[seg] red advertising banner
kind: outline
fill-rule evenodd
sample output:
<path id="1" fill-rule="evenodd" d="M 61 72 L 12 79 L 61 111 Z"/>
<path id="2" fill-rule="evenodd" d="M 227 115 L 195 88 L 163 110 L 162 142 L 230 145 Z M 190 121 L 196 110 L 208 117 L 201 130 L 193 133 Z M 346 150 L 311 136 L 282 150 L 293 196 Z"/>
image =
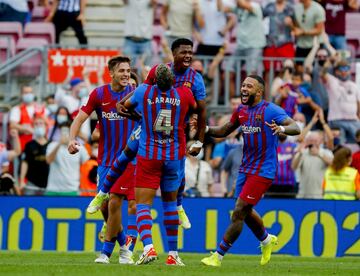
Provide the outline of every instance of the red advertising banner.
<path id="1" fill-rule="evenodd" d="M 73 78 L 74 77 L 79 77 L 83 78 L 85 74 L 89 74 L 90 83 L 98 83 L 98 77 L 102 77 L 104 82 L 110 82 L 110 76 L 107 67 L 108 60 L 113 56 L 121 54 L 116 50 L 88 50 L 84 49 L 80 50 L 64 49 L 50 49 L 48 52 L 48 81 L 52 83 L 63 83 L 67 77 Z"/>

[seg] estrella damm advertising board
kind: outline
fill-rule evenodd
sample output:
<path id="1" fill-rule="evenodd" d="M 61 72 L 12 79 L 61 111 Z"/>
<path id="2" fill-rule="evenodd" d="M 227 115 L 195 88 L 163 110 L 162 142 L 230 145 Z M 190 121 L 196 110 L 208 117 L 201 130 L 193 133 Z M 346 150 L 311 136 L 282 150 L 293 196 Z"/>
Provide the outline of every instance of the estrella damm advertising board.
<path id="1" fill-rule="evenodd" d="M 91 199 L 86 197 L 0 197 L 1 202 L 0 211 L 0 249 L 5 250 L 26 250 L 85 251 L 89 252 L 101 250 L 101 243 L 96 237 L 102 226 L 102 218 L 100 214 L 90 215 L 86 213 L 86 208 Z M 303 256 L 317 256 L 330 257 L 352 255 L 360 255 L 360 201 L 354 201 L 297 200 L 263 199 L 256 209 L 264 219 L 264 223 L 269 232 L 278 235 L 279 243 L 276 248 L 276 253 Z M 192 199 L 184 199 L 184 206 L 193 226 L 188 230 L 179 229 L 179 249 L 185 252 L 207 252 L 215 249 L 222 237 L 230 221 L 231 214 L 234 203 L 234 199 L 206 198 Z M 154 245 L 159 253 L 167 251 L 166 233 L 162 223 L 162 207 L 160 199 L 156 198 L 152 209 Z M 259 254 L 258 241 L 248 228 L 244 227 L 243 232 L 229 253 L 250 254 Z M 141 242 L 138 241 L 135 250 L 141 250 Z M 123 214 L 123 222 L 126 226 L 126 214 Z M 123 211 L 127 210 L 125 205 Z"/>

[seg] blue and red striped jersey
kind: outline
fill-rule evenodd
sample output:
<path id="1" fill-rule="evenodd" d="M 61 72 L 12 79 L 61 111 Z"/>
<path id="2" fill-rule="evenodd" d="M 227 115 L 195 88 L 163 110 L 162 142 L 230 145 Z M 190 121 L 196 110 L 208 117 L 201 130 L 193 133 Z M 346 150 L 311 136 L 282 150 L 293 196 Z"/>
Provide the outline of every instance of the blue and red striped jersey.
<path id="1" fill-rule="evenodd" d="M 195 100 L 204 100 L 206 97 L 206 92 L 204 82 L 202 76 L 192 68 L 190 67 L 183 73 L 178 73 L 174 70 L 173 63 L 169 63 L 166 65 L 170 67 L 175 77 L 173 86 L 175 88 L 184 86 L 188 88 L 192 91 Z M 145 84 L 154 85 L 156 84 L 156 69 L 158 65 L 155 65 L 149 72 L 148 76 L 144 82 Z"/>
<path id="2" fill-rule="evenodd" d="M 244 146 L 242 163 L 239 170 L 242 173 L 258 175 L 266 178 L 273 179 L 275 178 L 277 167 L 277 148 L 278 138 L 265 123 L 266 122 L 271 123 L 273 119 L 278 126 L 285 120 L 289 118 L 285 111 L 280 107 L 272 103 L 267 102 L 263 100 L 258 104 L 252 107 L 244 105 L 240 105 L 232 115 L 231 122 L 236 123 L 240 125 L 240 130 L 243 134 L 244 142 Z"/>
<path id="3" fill-rule="evenodd" d="M 279 143 L 277 148 L 278 166 L 276 176 L 273 185 L 287 185 L 294 186 L 296 181 L 295 178 L 295 174 L 291 167 L 291 163 L 297 147 L 297 144 L 290 142 L 286 142 L 282 143 Z"/>
<path id="4" fill-rule="evenodd" d="M 119 115 L 116 110 L 116 103 L 122 99 L 134 89 L 129 85 L 121 92 L 116 92 L 112 91 L 110 83 L 96 88 L 91 92 L 88 102 L 80 109 L 89 115 L 94 111 L 96 112 L 98 118 L 100 135 L 98 158 L 98 164 L 104 166 L 111 166 L 117 155 L 120 154 L 125 147 L 128 139 L 130 136 L 135 125 L 135 122 Z"/>
<path id="5" fill-rule="evenodd" d="M 185 120 L 189 109 L 195 109 L 196 105 L 193 95 L 187 87 L 172 88 L 166 92 L 162 91 L 155 85 L 149 85 L 143 84 L 138 87 L 130 99 L 131 104 L 136 106 L 135 110 L 142 115 L 141 126 L 141 130 L 138 155 L 144 158 L 154 160 L 180 160 L 185 156 L 186 148 L 185 132 L 184 130 Z"/>

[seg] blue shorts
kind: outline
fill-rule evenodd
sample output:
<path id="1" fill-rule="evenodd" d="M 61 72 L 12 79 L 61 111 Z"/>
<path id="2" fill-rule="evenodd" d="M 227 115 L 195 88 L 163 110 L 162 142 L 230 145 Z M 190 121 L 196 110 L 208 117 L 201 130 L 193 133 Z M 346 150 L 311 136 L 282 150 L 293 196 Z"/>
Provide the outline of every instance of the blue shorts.
<path id="1" fill-rule="evenodd" d="M 151 160 L 143 158 L 144 157 L 137 157 L 136 182 L 135 187 L 140 188 L 147 188 L 156 190 L 160 187 L 162 191 L 167 192 L 174 192 L 178 190 L 180 186 L 182 179 L 182 174 L 181 170 L 182 164 L 182 160 Z"/>
<path id="2" fill-rule="evenodd" d="M 111 167 L 109 166 L 105 166 L 99 165 L 97 171 L 97 192 L 99 192 L 102 186 L 108 172 L 110 171 Z"/>

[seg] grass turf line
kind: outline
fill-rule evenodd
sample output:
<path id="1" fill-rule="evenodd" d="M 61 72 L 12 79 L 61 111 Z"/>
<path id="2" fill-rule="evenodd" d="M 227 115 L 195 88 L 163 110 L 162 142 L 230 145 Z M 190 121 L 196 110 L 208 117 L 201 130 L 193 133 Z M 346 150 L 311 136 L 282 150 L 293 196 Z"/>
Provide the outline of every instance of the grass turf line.
<path id="1" fill-rule="evenodd" d="M 259 266 L 260 256 L 237 255 L 227 254 L 220 268 L 210 267 L 206 267 L 199 262 L 204 257 L 208 254 L 198 254 L 180 253 L 186 267 L 171 267 L 165 265 L 166 255 L 159 255 L 160 259 L 149 265 L 140 266 L 118 265 L 118 254 L 113 254 L 110 265 L 95 264 L 94 261 L 96 257 L 96 253 L 69 253 L 47 252 L 12 252 L 2 251 L 0 254 L 0 275 L 74 275 L 78 276 L 109 275 L 139 275 L 150 275 L 154 276 L 167 275 L 175 276 L 194 275 L 264 275 L 268 276 L 275 275 L 359 275 L 360 267 L 360 258 L 356 257 L 332 258 L 317 258 L 297 257 L 278 255 L 273 255 L 270 263 L 265 266 Z"/>

